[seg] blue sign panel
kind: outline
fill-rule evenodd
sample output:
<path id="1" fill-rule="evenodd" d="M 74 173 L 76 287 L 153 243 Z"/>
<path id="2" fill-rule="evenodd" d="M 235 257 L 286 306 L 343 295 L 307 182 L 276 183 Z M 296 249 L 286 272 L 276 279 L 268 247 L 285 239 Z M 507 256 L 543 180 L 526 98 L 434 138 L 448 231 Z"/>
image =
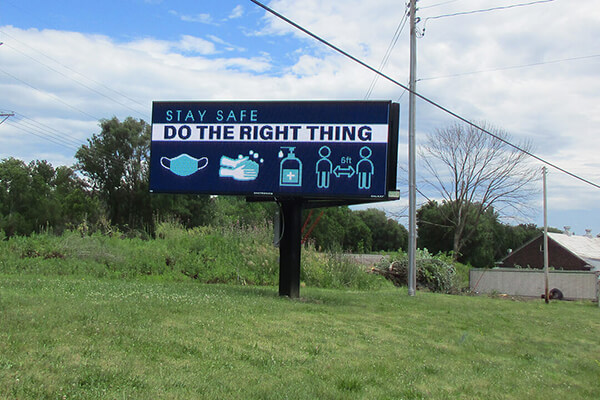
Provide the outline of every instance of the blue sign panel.
<path id="1" fill-rule="evenodd" d="M 317 101 L 311 102 L 153 102 L 150 172 L 150 190 L 154 192 L 222 194 L 254 196 L 287 196 L 315 198 L 389 198 L 389 191 L 395 191 L 395 177 L 397 146 L 397 105 L 390 102 L 373 101 L 365 102 L 344 102 Z"/>

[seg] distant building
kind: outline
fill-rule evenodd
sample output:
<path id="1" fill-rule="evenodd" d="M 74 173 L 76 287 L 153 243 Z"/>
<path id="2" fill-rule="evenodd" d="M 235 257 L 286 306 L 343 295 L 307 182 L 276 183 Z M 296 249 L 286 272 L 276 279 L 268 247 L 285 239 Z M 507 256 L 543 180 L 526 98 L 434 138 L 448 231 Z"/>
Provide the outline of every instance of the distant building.
<path id="1" fill-rule="evenodd" d="M 577 236 L 571 233 L 569 227 L 565 227 L 565 233 L 548 233 L 549 267 L 558 270 L 567 270 L 600 271 L 600 237 L 593 237 L 590 230 L 586 230 L 586 235 L 582 236 Z M 542 234 L 510 253 L 497 264 L 501 267 L 515 267 L 541 269 L 544 267 L 544 252 L 543 245 L 544 239 Z"/>

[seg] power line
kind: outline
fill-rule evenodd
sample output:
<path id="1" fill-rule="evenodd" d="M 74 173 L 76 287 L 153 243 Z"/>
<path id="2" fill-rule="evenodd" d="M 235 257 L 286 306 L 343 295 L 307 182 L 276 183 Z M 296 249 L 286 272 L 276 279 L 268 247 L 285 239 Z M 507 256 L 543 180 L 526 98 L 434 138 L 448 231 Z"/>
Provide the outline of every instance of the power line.
<path id="1" fill-rule="evenodd" d="M 430 17 L 425 18 L 422 31 L 422 35 L 424 35 L 426 29 L 426 25 L 429 20 L 450 17 L 480 13 L 502 10 L 510 9 L 512 8 L 529 6 L 538 4 L 552 2 L 556 0 L 538 0 L 533 2 L 514 4 L 505 6 L 501 6 L 484 9 L 473 10 L 469 11 L 459 12 L 446 14 Z"/>
<path id="2" fill-rule="evenodd" d="M 64 133 L 47 125 L 41 123 L 20 113 L 14 113 L 18 117 L 17 122 L 23 123 L 27 126 L 32 128 L 37 129 L 66 142 L 70 144 L 78 146 L 81 145 L 81 141 L 74 137 Z"/>
<path id="3" fill-rule="evenodd" d="M 44 66 L 50 70 L 66 78 L 91 91 L 128 109 L 144 117 L 148 116 L 147 115 L 133 108 L 128 105 L 113 98 L 87 85 L 86 84 L 71 77 L 31 56 L 4 42 L 5 46 L 6 46 L 28 58 Z"/>
<path id="4" fill-rule="evenodd" d="M 402 91 L 401 95 L 400 95 L 396 101 L 396 102 L 400 102 L 400 101 L 407 92 L 408 91 Z"/>
<path id="5" fill-rule="evenodd" d="M 48 134 L 48 130 L 53 128 L 46 127 L 45 130 L 43 124 L 41 128 L 37 128 L 28 123 L 23 124 L 23 120 L 18 120 L 22 124 L 17 124 L 9 121 L 7 124 L 28 134 L 39 138 L 54 144 L 76 152 L 84 146 L 86 146 L 90 153 L 99 159 L 102 159 L 104 163 L 113 164 L 123 164 L 124 166 L 131 160 L 127 159 L 121 160 L 114 154 L 91 146 L 91 143 L 83 144 L 67 140 L 60 136 Z"/>
<path id="6" fill-rule="evenodd" d="M 107 151 L 100 150 L 89 146 L 91 142 L 84 143 L 73 137 L 25 116 L 19 113 L 11 113 L 18 118 L 14 123 L 9 121 L 8 125 L 20 130 L 26 133 L 75 152 L 86 145 L 90 151 L 99 158 L 102 158 L 108 162 L 115 163 L 127 163 L 127 160 L 120 160 L 113 154 Z"/>
<path id="7" fill-rule="evenodd" d="M 450 0 L 448 1 L 447 1 L 431 5 L 427 6 L 419 7 L 420 10 L 424 9 L 433 8 L 439 6 L 456 2 L 461 0 Z"/>
<path id="8" fill-rule="evenodd" d="M 440 76 L 434 77 L 430 77 L 418 79 L 420 81 L 432 80 L 439 79 L 463 76 L 482 73 L 499 71 L 515 69 L 525 68 L 535 66 L 551 64 L 564 62 L 569 61 L 581 60 L 600 57 L 600 54 L 595 54 L 593 55 L 583 56 L 553 60 L 520 65 L 503 67 L 499 67 L 491 69 L 474 71 Z"/>
<path id="9" fill-rule="evenodd" d="M 28 134 L 32 135 L 50 142 L 70 150 L 77 150 L 77 149 L 63 141 L 61 141 L 53 137 L 46 135 L 42 134 L 38 131 L 33 131 L 17 124 L 8 121 L 7 123 L 8 125 L 21 130 Z"/>
<path id="10" fill-rule="evenodd" d="M 28 134 L 32 135 L 69 149 L 70 150 L 77 150 L 77 147 L 82 145 L 80 140 L 57 130 L 32 119 L 20 113 L 13 113 L 17 118 L 14 122 L 10 122 L 9 125 L 13 127 L 21 130 Z"/>
<path id="11" fill-rule="evenodd" d="M 112 92 L 128 100 L 133 103 L 145 108 L 147 106 L 119 91 L 115 90 L 104 84 L 87 76 L 84 74 L 75 70 L 52 57 L 21 41 L 17 39 L 13 36 L 9 34 L 4 31 L 0 30 L 0 32 L 17 42 L 34 51 L 64 68 Z M 144 116 L 145 114 L 135 110 L 133 110 Z M 14 49 L 14 47 L 10 47 Z"/>
<path id="12" fill-rule="evenodd" d="M 86 144 L 75 138 L 23 115 L 16 112 L 18 118 L 16 121 L 19 125 L 12 123 L 8 124 L 27 133 L 68 149 L 76 151 Z M 75 79 L 68 76 L 35 58 L 28 55 L 5 43 L 0 42 L 1 44 L 5 44 L 12 49 L 33 60 L 64 77 L 72 80 L 84 87 L 94 92 L 143 116 L 147 115 L 122 103 Z M 60 65 L 64 68 L 73 72 L 135 103 L 144 107 L 144 105 L 122 93 L 112 89 L 111 88 L 84 75 L 61 63 L 55 59 L 16 39 L 10 35 L 0 30 L 0 32 Z M 71 105 L 52 94 L 45 92 L 2 69 L 0 71 L 35 90 L 52 97 L 63 104 L 96 120 L 99 120 L 99 118 Z M 89 147 L 93 151 L 97 154 L 96 155 L 105 159 L 110 162 L 121 162 L 113 154 Z"/>
<path id="13" fill-rule="evenodd" d="M 337 52 L 375 73 L 394 84 L 412 93 L 417 97 L 436 108 L 477 129 L 496 139 L 512 148 L 525 154 L 547 165 L 572 177 L 583 182 L 600 189 L 599 185 L 562 168 L 498 136 L 461 116 L 454 112 L 419 93 L 411 90 L 405 85 L 385 74 L 379 71 L 361 60 L 336 46 L 296 23 L 257 0 L 250 0 L 258 6 L 280 19 Z M 552 1 L 554 0 L 544 0 L 544 2 Z"/>
<path id="14" fill-rule="evenodd" d="M 469 11 L 459 12 L 440 15 L 432 17 L 426 17 L 425 21 L 432 19 L 437 19 L 456 16 L 465 15 L 495 11 L 509 9 L 519 7 L 529 6 L 538 4 L 552 2 L 556 0 L 538 0 L 532 2 L 526 3 L 522 3 L 504 6 L 494 7 L 486 9 L 473 10 Z"/>
<path id="15" fill-rule="evenodd" d="M 396 44 L 405 26 L 408 19 L 408 14 L 409 8 L 407 7 L 405 11 L 401 20 L 398 25 L 390 43 L 385 53 L 380 65 L 378 69 L 382 71 L 386 66 L 392 51 Z M 373 79 L 367 92 L 365 96 L 365 100 L 369 98 L 372 93 L 374 89 L 379 76 L 376 74 Z"/>
<path id="16" fill-rule="evenodd" d="M 73 106 L 59 98 L 59 97 L 47 92 L 45 92 L 32 85 L 25 81 L 0 68 L 0 72 L 2 72 L 16 80 L 21 83 L 41 93 L 51 97 L 57 101 L 75 110 L 96 120 L 99 120 L 100 118 L 94 116 L 74 106 Z"/>

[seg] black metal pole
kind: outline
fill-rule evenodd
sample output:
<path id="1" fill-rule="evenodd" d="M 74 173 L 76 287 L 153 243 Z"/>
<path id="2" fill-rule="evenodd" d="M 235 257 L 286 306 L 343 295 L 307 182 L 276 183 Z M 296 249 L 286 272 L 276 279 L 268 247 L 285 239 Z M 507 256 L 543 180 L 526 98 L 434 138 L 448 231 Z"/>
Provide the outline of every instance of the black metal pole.
<path id="1" fill-rule="evenodd" d="M 280 260 L 279 293 L 280 296 L 288 296 L 291 298 L 299 298 L 300 282 L 301 244 L 301 228 L 302 200 L 289 200 L 282 202 L 283 226 L 283 235 L 280 244 Z"/>

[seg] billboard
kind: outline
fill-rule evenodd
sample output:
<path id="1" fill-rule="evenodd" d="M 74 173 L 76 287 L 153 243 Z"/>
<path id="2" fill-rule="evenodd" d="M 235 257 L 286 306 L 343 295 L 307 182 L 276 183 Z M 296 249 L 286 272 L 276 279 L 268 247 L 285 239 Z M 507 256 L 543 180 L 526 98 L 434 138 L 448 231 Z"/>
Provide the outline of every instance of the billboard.
<path id="1" fill-rule="evenodd" d="M 398 123 L 398 104 L 386 101 L 302 101 L 298 102 L 278 101 L 264 102 L 251 101 L 245 102 L 153 102 L 150 171 L 150 191 L 155 192 L 214 194 L 277 197 L 387 199 L 398 195 L 395 191 Z"/>

